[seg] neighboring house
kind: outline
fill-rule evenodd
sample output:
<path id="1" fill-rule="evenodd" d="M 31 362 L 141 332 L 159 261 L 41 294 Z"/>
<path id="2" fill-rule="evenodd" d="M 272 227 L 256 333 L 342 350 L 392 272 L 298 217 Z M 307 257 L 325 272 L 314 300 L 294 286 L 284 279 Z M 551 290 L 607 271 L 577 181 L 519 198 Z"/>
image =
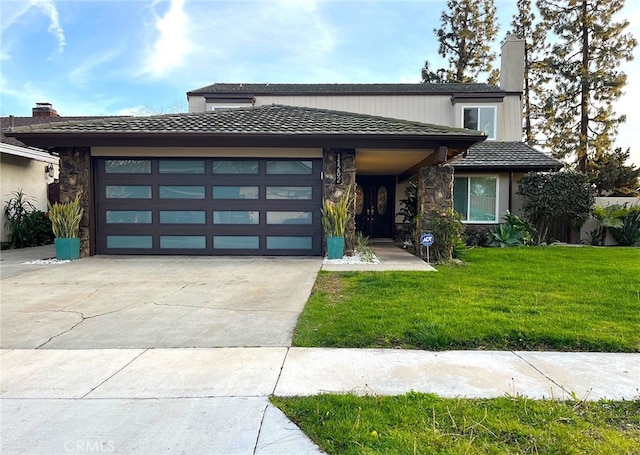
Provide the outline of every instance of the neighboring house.
<path id="1" fill-rule="evenodd" d="M 420 207 L 425 210 L 442 210 L 453 205 L 450 188 L 455 187 L 457 205 L 472 223 L 497 223 L 500 213 L 515 204 L 513 184 L 521 173 L 533 169 L 557 169 L 561 164 L 521 143 L 522 41 L 508 41 L 503 55 L 520 50 L 511 66 L 503 64 L 501 88 L 480 84 L 217 84 L 187 93 L 191 113 L 62 123 L 19 128 L 11 133 L 26 143 L 56 151 L 62 160 L 61 199 L 70 199 L 81 192 L 85 215 L 81 228 L 83 254 L 146 254 L 321 255 L 324 250 L 320 214 L 323 199 L 340 197 L 346 186 L 357 182 L 356 214 L 348 226 L 347 251 L 352 249 L 356 227 L 370 237 L 393 237 L 399 201 L 410 178 L 418 182 Z M 456 167 L 455 183 L 451 165 Z"/>
<path id="2" fill-rule="evenodd" d="M 29 202 L 33 204 L 37 210 L 47 211 L 48 191 L 49 185 L 57 179 L 59 158 L 46 151 L 28 146 L 15 138 L 6 137 L 4 133 L 12 128 L 51 121 L 58 116 L 56 112 L 49 103 L 38 103 L 32 110 L 32 117 L 18 117 L 10 116 L 1 118 L 0 166 L 0 193 L 2 204 L 0 212 L 0 238 L 2 242 L 8 241 L 8 231 L 5 224 L 4 207 L 17 191 L 22 191 Z"/>
<path id="3" fill-rule="evenodd" d="M 83 116 L 61 117 L 50 103 L 42 102 L 35 105 L 32 109 L 32 117 L 9 116 L 1 118 L 0 169 L 0 196 L 2 196 L 2 210 L 0 210 L 1 238 L 3 242 L 8 240 L 4 217 L 4 208 L 6 203 L 16 191 L 22 190 L 29 200 L 39 211 L 47 212 L 47 203 L 50 198 L 52 202 L 57 202 L 58 196 L 59 158 L 55 151 L 48 151 L 30 146 L 14 137 L 4 135 L 13 129 L 46 123 L 50 124 L 59 122 L 78 121 L 96 119 L 105 117 Z"/>

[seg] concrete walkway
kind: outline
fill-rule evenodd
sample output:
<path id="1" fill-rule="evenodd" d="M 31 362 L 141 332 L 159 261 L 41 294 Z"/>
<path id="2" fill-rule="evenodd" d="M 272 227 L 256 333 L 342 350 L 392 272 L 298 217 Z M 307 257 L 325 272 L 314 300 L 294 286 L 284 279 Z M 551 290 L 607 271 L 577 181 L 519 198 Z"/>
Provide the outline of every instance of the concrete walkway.
<path id="1" fill-rule="evenodd" d="M 1 350 L 2 372 L 1 389 L 2 454 L 42 454 L 82 452 L 97 444 L 104 452 L 148 454 L 165 453 L 214 454 L 319 454 L 319 449 L 268 400 L 268 395 L 292 396 L 333 392 L 364 394 L 402 394 L 410 391 L 429 392 L 444 397 L 495 397 L 507 395 L 522 395 L 534 398 L 568 399 L 573 395 L 585 400 L 638 398 L 640 382 L 640 355 L 629 354 L 456 351 L 436 352 L 373 349 L 369 350 L 267 347 L 263 348 L 58 350 Z"/>
<path id="2" fill-rule="evenodd" d="M 74 349 L 47 344 L 45 349 L 0 349 L 0 425 L 2 432 L 0 454 L 130 453 L 141 454 L 176 453 L 203 454 L 320 454 L 320 450 L 268 400 L 269 395 L 294 396 L 333 392 L 342 393 L 395 395 L 413 391 L 434 393 L 444 397 L 489 397 L 521 395 L 537 398 L 626 399 L 640 398 L 640 354 L 461 351 L 432 352 L 384 349 L 340 349 L 292 348 L 284 338 L 279 345 L 247 347 L 153 347 L 97 349 L 78 338 Z M 4 323 L 6 298 L 27 300 L 37 285 L 54 286 L 40 271 L 47 266 L 21 264 L 25 260 L 52 256 L 47 247 L 0 255 L 2 319 Z M 382 263 L 376 270 L 421 267 L 408 253 L 385 244 L 373 248 Z M 77 283 L 97 279 L 108 260 L 97 257 L 62 266 L 56 274 L 75 274 Z M 165 271 L 171 276 L 186 265 L 196 283 L 198 261 L 179 259 Z M 121 335 L 112 325 L 94 326 L 95 340 Z M 130 282 L 131 266 L 144 275 L 152 273 L 124 260 L 123 270 Z M 2 346 L 15 344 L 10 338 L 22 330 L 2 331 Z M 45 318 L 46 312 L 37 311 L 30 314 Z M 138 291 L 143 295 L 152 291 L 151 287 Z M 319 268 L 319 260 L 307 265 Z M 90 302 L 97 294 L 81 299 Z M 19 285 L 23 295 L 14 292 Z M 268 273 L 259 267 L 258 274 Z M 47 305 L 46 299 L 37 304 Z"/>

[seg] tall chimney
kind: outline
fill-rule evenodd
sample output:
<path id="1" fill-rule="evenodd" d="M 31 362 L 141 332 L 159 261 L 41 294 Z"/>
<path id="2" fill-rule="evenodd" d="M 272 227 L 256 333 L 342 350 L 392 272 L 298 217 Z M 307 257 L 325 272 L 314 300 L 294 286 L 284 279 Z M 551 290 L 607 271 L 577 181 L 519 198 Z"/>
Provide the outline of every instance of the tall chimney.
<path id="1" fill-rule="evenodd" d="M 59 117 L 56 110 L 53 108 L 51 103 L 44 102 L 46 103 L 36 103 L 36 106 L 32 110 L 32 117 Z"/>
<path id="2" fill-rule="evenodd" d="M 501 52 L 500 88 L 507 92 L 515 92 L 522 93 L 524 86 L 524 65 L 525 41 L 513 34 L 509 34 L 502 45 Z"/>

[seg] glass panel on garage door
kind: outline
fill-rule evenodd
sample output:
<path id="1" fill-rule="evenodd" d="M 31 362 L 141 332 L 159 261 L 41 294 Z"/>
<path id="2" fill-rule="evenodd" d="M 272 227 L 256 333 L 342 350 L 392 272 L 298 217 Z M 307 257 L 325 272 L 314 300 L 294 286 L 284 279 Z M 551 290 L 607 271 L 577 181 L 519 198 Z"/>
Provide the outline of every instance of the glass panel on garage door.
<path id="1" fill-rule="evenodd" d="M 321 235 L 320 212 L 322 196 L 321 159 L 269 159 L 175 158 L 141 159 L 99 158 L 94 161 L 96 180 L 96 250 L 98 254 L 281 255 L 321 255 Z"/>

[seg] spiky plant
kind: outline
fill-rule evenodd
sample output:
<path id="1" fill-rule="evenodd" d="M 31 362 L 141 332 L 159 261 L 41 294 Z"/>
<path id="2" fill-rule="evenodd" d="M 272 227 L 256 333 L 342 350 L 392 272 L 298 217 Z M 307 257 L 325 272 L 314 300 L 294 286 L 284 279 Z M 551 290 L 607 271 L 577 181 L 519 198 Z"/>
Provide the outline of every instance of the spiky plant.
<path id="1" fill-rule="evenodd" d="M 68 203 L 60 203 L 48 204 L 49 212 L 49 218 L 52 223 L 52 228 L 56 238 L 75 238 L 79 237 L 79 227 L 83 212 L 80 201 L 80 195 L 77 195 L 75 199 Z"/>
<path id="2" fill-rule="evenodd" d="M 345 232 L 348 219 L 349 206 L 350 200 L 351 186 L 347 186 L 346 190 L 337 202 L 327 199 L 323 202 L 322 215 L 321 219 L 325 234 L 329 237 L 343 237 Z"/>

